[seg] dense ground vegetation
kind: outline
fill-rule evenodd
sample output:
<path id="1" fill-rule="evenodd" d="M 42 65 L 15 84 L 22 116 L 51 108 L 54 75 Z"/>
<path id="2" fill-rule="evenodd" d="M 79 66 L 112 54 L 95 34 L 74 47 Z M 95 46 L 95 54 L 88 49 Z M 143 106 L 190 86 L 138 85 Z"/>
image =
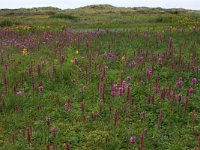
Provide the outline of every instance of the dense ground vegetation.
<path id="1" fill-rule="evenodd" d="M 91 6 L 72 10 L 61 10 L 53 8 L 25 10 L 0 10 L 0 17 L 0 145 L 0 149 L 74 149 L 107 149 L 111 150 L 122 149 L 149 149 L 200 149 L 200 86 L 199 82 L 200 76 L 200 43 L 199 12 L 180 10 L 170 10 L 139 8 L 129 8 L 125 9 L 108 6 Z"/>

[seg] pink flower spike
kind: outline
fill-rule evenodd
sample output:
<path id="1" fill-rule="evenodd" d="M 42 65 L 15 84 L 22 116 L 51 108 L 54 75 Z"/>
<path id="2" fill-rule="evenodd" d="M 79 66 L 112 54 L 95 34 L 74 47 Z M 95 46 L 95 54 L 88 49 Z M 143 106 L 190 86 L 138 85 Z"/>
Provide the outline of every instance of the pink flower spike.
<path id="1" fill-rule="evenodd" d="M 194 86 L 197 82 L 197 78 L 192 78 L 192 83 Z"/>
<path id="2" fill-rule="evenodd" d="M 130 81 L 131 79 L 130 75 L 129 77 L 128 75 L 127 80 Z"/>
<path id="3" fill-rule="evenodd" d="M 130 143 L 133 144 L 135 143 L 136 139 L 134 136 L 131 136 L 130 139 Z"/>
<path id="4" fill-rule="evenodd" d="M 123 90 L 123 87 L 119 87 L 118 94 L 120 96 L 122 96 L 123 92 L 124 88 Z"/>
<path id="5" fill-rule="evenodd" d="M 151 71 L 148 67 L 146 70 L 146 76 L 148 80 L 149 81 L 150 81 Z"/>
<path id="6" fill-rule="evenodd" d="M 183 81 L 182 83 L 182 78 L 179 78 L 178 82 L 177 80 L 177 87 L 180 89 L 182 87 Z"/>
<path id="7" fill-rule="evenodd" d="M 117 83 L 114 83 L 112 88 L 113 92 L 115 90 L 117 90 L 117 85 L 118 87 Z"/>
<path id="8" fill-rule="evenodd" d="M 43 86 L 41 84 L 38 88 L 38 92 L 41 93 L 43 90 Z"/>
<path id="9" fill-rule="evenodd" d="M 178 102 L 180 103 L 182 99 L 182 96 L 179 92 L 178 97 Z"/>
<path id="10" fill-rule="evenodd" d="M 115 91 L 112 91 L 111 94 L 112 97 L 115 97 L 116 94 Z"/>
<path id="11" fill-rule="evenodd" d="M 22 91 L 18 91 L 17 94 L 18 96 L 22 96 Z"/>
<path id="12" fill-rule="evenodd" d="M 194 93 L 194 89 L 191 87 L 190 86 L 189 91 L 190 95 L 192 93 Z"/>

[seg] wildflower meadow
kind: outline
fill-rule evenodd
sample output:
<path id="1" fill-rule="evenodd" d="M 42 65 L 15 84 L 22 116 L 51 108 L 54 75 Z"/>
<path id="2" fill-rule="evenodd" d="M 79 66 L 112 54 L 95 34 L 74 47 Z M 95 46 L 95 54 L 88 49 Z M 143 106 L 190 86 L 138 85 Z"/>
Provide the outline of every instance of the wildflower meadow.
<path id="1" fill-rule="evenodd" d="M 70 13 L 73 17 L 57 15 L 42 14 L 30 15 L 6 14 L 0 15 L 0 21 L 9 17 L 13 25 L 0 26 L 0 150 L 34 150 L 91 150 L 95 149 L 102 150 L 156 150 L 166 149 L 175 150 L 200 150 L 200 36 L 199 15 L 195 18 L 185 14 L 161 14 L 163 21 L 158 20 L 159 13 L 145 14 L 141 14 L 141 10 L 133 17 L 125 13 L 120 13 L 94 14 L 93 18 L 83 11 L 84 15 Z M 181 24 L 181 20 L 185 21 L 184 17 L 195 21 L 188 23 Z M 110 22 L 115 16 L 122 17 L 115 22 Z M 17 25 L 17 20 L 23 20 Z M 138 15 L 143 19 L 139 20 Z"/>

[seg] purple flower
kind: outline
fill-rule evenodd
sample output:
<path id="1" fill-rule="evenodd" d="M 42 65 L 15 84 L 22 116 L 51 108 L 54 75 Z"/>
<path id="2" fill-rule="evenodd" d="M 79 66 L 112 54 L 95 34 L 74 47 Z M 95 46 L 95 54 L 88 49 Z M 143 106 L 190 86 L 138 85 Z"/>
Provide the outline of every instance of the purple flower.
<path id="1" fill-rule="evenodd" d="M 189 89 L 189 93 L 193 93 L 194 91 L 194 90 L 191 86 Z"/>
<path id="2" fill-rule="evenodd" d="M 133 136 L 131 136 L 130 139 L 130 143 L 134 144 L 136 140 L 137 139 Z"/>
<path id="3" fill-rule="evenodd" d="M 146 70 L 146 76 L 148 80 L 149 81 L 150 81 L 151 71 L 148 67 Z"/>
<path id="4" fill-rule="evenodd" d="M 180 89 L 183 83 L 182 80 L 182 78 L 178 78 L 180 79 L 177 81 L 177 87 Z"/>
<path id="5" fill-rule="evenodd" d="M 182 97 L 182 96 L 179 92 L 178 97 L 178 101 L 180 104 Z"/>
<path id="6" fill-rule="evenodd" d="M 38 91 L 40 94 L 43 90 L 43 86 L 41 85 L 39 86 L 38 87 Z"/>
<path id="7" fill-rule="evenodd" d="M 18 91 L 17 94 L 18 96 L 22 96 L 22 91 Z"/>
<path id="8" fill-rule="evenodd" d="M 78 58 L 75 57 L 74 60 L 75 64 L 76 63 L 78 62 Z"/>
<path id="9" fill-rule="evenodd" d="M 126 81 L 122 81 L 122 87 L 125 88 L 126 88 Z"/>
<path id="10" fill-rule="evenodd" d="M 115 90 L 117 90 L 117 85 L 118 87 L 117 83 L 114 83 L 112 88 L 113 92 Z"/>
<path id="11" fill-rule="evenodd" d="M 128 67 L 133 67 L 137 64 L 136 63 L 135 61 L 131 61 L 128 65 L 130 66 Z"/>
<path id="12" fill-rule="evenodd" d="M 115 91 L 112 91 L 111 94 L 112 97 L 115 97 L 116 94 Z"/>
<path id="13" fill-rule="evenodd" d="M 121 96 L 122 96 L 123 92 L 123 87 L 119 87 L 118 91 L 118 95 Z"/>
<path id="14" fill-rule="evenodd" d="M 193 85 L 197 83 L 197 78 L 192 78 L 192 83 Z"/>
<path id="15" fill-rule="evenodd" d="M 131 79 L 130 75 L 129 77 L 128 75 L 127 80 L 130 81 Z"/>

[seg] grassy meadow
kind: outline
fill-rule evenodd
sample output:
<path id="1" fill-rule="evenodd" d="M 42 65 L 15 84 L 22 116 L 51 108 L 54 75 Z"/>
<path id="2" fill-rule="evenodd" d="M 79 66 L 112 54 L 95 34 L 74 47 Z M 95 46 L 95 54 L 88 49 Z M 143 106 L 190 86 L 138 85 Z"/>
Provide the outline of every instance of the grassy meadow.
<path id="1" fill-rule="evenodd" d="M 107 5 L 96 5 L 79 8 L 62 10 L 54 7 L 10 10 L 6 9 L 0 10 L 0 150 L 41 150 L 91 150 L 95 149 L 104 150 L 200 150 L 200 19 L 200 11 L 180 9 L 145 8 L 120 8 Z"/>

